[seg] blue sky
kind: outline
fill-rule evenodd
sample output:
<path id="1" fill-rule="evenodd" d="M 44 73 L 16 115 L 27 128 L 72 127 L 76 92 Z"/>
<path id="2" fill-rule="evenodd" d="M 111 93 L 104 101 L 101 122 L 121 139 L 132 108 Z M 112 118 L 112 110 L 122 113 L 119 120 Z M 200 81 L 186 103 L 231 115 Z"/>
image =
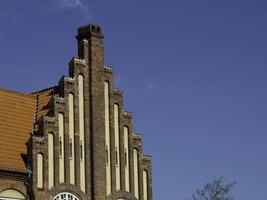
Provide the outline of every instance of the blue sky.
<path id="1" fill-rule="evenodd" d="M 28 92 L 55 85 L 61 76 L 67 73 L 67 64 L 72 57 L 77 55 L 75 36 L 77 27 L 92 22 L 100 24 L 105 33 L 105 63 L 113 67 L 117 87 L 125 91 L 125 109 L 134 112 L 134 125 L 136 132 L 142 132 L 145 152 L 153 156 L 153 180 L 154 200 L 176 199 L 185 200 L 200 186 L 218 176 L 224 176 L 225 182 L 234 181 L 239 182 L 234 191 L 234 196 L 237 200 L 266 199 L 267 193 L 267 36 L 267 2 L 263 0 L 248 1 L 230 0 L 221 1 L 215 0 L 153 0 L 86 1 L 82 0 L 1 0 L 0 5 L 0 87 Z"/>

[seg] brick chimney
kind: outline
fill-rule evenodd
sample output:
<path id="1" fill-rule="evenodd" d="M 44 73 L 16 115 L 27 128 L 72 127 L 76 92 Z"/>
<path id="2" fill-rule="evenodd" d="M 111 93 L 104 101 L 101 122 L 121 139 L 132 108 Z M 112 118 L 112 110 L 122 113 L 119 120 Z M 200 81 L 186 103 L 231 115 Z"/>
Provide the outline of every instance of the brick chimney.
<path id="1" fill-rule="evenodd" d="M 78 28 L 77 33 L 78 33 L 76 37 L 78 44 L 78 58 L 86 60 L 93 68 L 93 65 L 103 65 L 104 63 L 104 52 L 103 41 L 104 35 L 102 34 L 102 30 L 100 26 L 95 24 L 88 24 L 90 25 L 83 26 Z"/>

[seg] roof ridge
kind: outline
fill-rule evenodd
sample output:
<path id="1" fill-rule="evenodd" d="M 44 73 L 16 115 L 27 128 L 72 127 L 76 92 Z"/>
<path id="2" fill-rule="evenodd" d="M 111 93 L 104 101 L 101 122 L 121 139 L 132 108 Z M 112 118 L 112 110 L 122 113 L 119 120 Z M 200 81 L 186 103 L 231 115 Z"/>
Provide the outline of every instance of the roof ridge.
<path id="1" fill-rule="evenodd" d="M 12 93 L 18 95 L 27 97 L 31 98 L 35 98 L 33 94 L 29 93 L 26 93 L 22 92 L 9 89 L 5 88 L 0 88 L 0 91 L 7 93 Z"/>
<path id="2" fill-rule="evenodd" d="M 41 93 L 51 90 L 55 89 L 59 86 L 55 85 L 57 86 L 54 86 L 43 89 L 33 92 L 29 93 L 32 95 L 40 94 Z"/>

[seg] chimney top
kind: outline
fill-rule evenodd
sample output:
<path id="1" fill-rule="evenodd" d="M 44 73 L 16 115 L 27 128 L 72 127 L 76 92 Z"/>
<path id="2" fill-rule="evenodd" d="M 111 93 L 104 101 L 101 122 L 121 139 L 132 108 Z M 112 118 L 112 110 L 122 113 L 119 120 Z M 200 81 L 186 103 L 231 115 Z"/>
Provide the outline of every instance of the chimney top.
<path id="1" fill-rule="evenodd" d="M 83 39 L 87 39 L 91 37 L 94 37 L 102 39 L 104 38 L 104 34 L 103 36 L 101 28 L 99 25 L 95 24 L 90 24 L 88 25 L 79 27 L 77 31 L 78 35 L 75 37 L 80 40 Z"/>

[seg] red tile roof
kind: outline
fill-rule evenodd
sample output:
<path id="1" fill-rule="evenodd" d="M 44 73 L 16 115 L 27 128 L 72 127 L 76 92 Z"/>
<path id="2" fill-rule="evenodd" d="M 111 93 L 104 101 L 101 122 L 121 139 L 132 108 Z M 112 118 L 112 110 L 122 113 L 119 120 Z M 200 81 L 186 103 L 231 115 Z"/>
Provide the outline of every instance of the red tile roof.
<path id="1" fill-rule="evenodd" d="M 49 110 L 48 107 L 48 105 L 53 95 L 57 94 L 57 87 L 52 87 L 43 90 L 32 93 L 35 96 L 37 100 L 36 115 L 36 121 L 37 121 L 43 116 L 47 115 Z"/>
<path id="2" fill-rule="evenodd" d="M 33 130 L 34 122 L 42 116 L 48 114 L 48 107 L 47 105 L 52 97 L 56 93 L 56 88 L 54 87 L 31 94 L 22 93 L 0 88 L 0 168 L 5 169 L 20 171 L 24 171 L 26 164 L 24 160 L 26 158 L 27 148 L 26 144 Z"/>

